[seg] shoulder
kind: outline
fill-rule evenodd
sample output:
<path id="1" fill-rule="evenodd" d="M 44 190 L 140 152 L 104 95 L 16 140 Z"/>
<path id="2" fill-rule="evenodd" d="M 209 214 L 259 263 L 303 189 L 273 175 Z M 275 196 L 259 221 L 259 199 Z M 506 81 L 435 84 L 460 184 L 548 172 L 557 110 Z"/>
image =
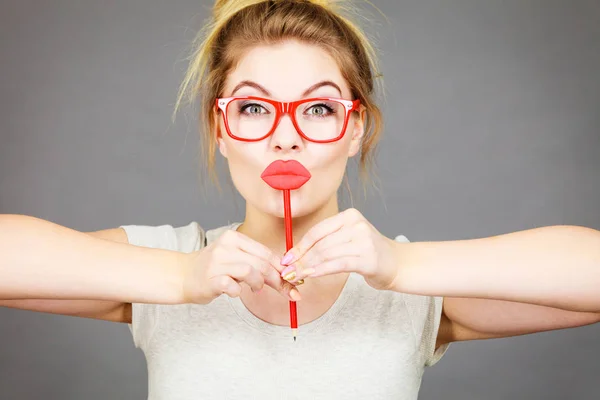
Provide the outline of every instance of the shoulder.
<path id="1" fill-rule="evenodd" d="M 438 314 L 441 312 L 443 298 L 439 297 L 422 295 L 403 293 L 398 293 L 402 298 L 405 305 L 412 315 L 418 317 L 421 321 L 425 318 L 435 318 L 435 314 Z M 409 239 L 404 235 L 398 235 L 393 239 L 398 242 L 409 243 Z M 432 317 L 431 313 L 434 314 Z"/>
<path id="2" fill-rule="evenodd" d="M 395 241 L 400 242 L 410 242 L 408 238 L 404 235 L 397 235 L 394 239 Z"/>
<path id="3" fill-rule="evenodd" d="M 206 232 L 198 222 L 193 221 L 185 225 L 175 226 L 170 224 L 158 225 L 120 225 L 127 235 L 128 241 L 130 244 L 139 246 L 165 249 L 184 252 L 192 252 L 198 250 L 204 245 Z"/>
<path id="4" fill-rule="evenodd" d="M 441 358 L 448 348 L 448 344 L 438 346 L 437 341 L 440 331 L 445 329 L 444 322 L 444 310 L 443 308 L 444 298 L 440 296 L 431 296 L 403 293 L 399 293 L 403 300 L 404 305 L 411 320 L 413 331 L 425 366 L 432 366 Z M 398 235 L 394 239 L 399 242 L 410 242 L 406 236 L 402 235 Z"/>

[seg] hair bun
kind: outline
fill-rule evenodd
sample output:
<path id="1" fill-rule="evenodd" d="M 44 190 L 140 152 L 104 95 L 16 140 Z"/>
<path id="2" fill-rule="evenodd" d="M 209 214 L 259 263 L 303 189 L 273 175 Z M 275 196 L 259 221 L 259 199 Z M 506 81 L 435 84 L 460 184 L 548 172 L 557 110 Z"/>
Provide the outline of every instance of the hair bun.
<path id="1" fill-rule="evenodd" d="M 226 19 L 242 9 L 255 4 L 261 3 L 268 0 L 215 0 L 212 11 L 213 16 L 216 21 Z M 304 1 L 321 6 L 325 8 L 332 9 L 336 8 L 336 3 L 340 3 L 340 0 L 304 0 Z M 292 1 L 290 0 L 274 0 L 277 1 Z M 299 2 L 303 0 L 295 0 Z"/>
<path id="2" fill-rule="evenodd" d="M 266 0 L 215 0 L 212 11 L 213 16 L 216 22 L 225 19 L 233 15 L 242 9 L 255 4 L 261 3 Z"/>
<path id="3" fill-rule="evenodd" d="M 330 9 L 335 8 L 336 3 L 338 3 L 341 1 L 339 0 L 311 0 L 308 2 Z"/>

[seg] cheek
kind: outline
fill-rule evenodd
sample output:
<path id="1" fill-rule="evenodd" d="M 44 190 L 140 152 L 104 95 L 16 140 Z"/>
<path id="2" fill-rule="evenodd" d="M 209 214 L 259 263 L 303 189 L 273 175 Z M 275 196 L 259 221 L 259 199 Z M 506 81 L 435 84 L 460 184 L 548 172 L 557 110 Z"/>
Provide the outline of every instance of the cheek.
<path id="1" fill-rule="evenodd" d="M 313 169 L 318 178 L 314 182 L 321 188 L 329 192 L 337 190 L 342 180 L 347 166 L 349 143 L 339 143 L 339 145 L 331 148 L 319 155 L 316 155 L 314 159 L 319 161 L 313 165 Z"/>
<path id="2" fill-rule="evenodd" d="M 260 168 L 260 159 L 258 159 L 256 155 L 258 151 L 247 148 L 242 143 L 226 143 L 228 155 L 228 163 L 232 173 L 240 173 L 246 175 L 255 172 L 256 168 Z"/>
<path id="3" fill-rule="evenodd" d="M 316 149 L 315 159 L 320 167 L 328 167 L 345 169 L 348 159 L 348 152 L 349 152 L 351 143 L 350 136 L 347 136 L 338 142 L 333 143 L 328 146 Z"/>
<path id="4" fill-rule="evenodd" d="M 259 143 L 247 144 L 228 138 L 230 140 L 224 139 L 228 154 L 227 161 L 232 179 L 234 183 L 240 190 L 244 187 L 254 187 L 262 181 L 260 176 L 264 169 L 264 157 L 259 156 L 265 153 L 264 148 L 260 147 Z"/>

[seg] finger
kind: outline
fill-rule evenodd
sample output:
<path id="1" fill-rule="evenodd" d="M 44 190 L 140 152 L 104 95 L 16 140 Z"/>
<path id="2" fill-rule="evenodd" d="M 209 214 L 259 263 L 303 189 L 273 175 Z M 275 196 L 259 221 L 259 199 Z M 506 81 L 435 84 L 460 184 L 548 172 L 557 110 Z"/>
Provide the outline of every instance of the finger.
<path id="1" fill-rule="evenodd" d="M 253 254 L 248 253 L 238 248 L 234 248 L 224 257 L 225 263 L 238 264 L 246 264 L 250 265 L 260 272 L 264 276 L 272 271 L 276 271 L 272 263 Z"/>
<path id="2" fill-rule="evenodd" d="M 262 274 L 256 269 L 250 265 L 243 263 L 237 264 L 225 264 L 220 272 L 221 273 L 229 276 L 239 282 L 244 282 L 250 286 L 253 291 L 257 291 L 261 289 L 264 285 L 264 278 Z"/>
<path id="3" fill-rule="evenodd" d="M 338 258 L 327 261 L 317 266 L 311 274 L 308 274 L 307 277 L 318 277 L 340 273 L 359 272 L 361 256 L 346 256 L 344 257 Z"/>
<path id="4" fill-rule="evenodd" d="M 299 293 L 292 284 L 282 279 L 279 272 L 273 268 L 265 277 L 265 284 L 266 284 L 274 289 L 287 299 L 293 301 L 297 301 L 301 299 Z"/>
<path id="5" fill-rule="evenodd" d="M 335 257 L 339 250 L 334 250 L 339 247 L 352 242 L 353 238 L 353 232 L 349 229 L 342 229 L 324 237 L 309 249 L 308 249 L 304 255 L 293 264 L 295 267 L 297 272 L 307 268 L 313 268 L 332 257 Z M 353 254 L 357 252 L 354 250 Z"/>
<path id="6" fill-rule="evenodd" d="M 361 259 L 361 248 L 352 242 L 344 242 L 336 246 L 330 247 L 326 251 L 312 256 L 310 263 L 304 263 L 301 268 L 298 268 L 292 272 L 291 276 L 288 274 L 283 278 L 292 283 L 296 282 L 307 277 L 321 276 L 321 274 L 317 275 L 313 275 L 317 272 L 321 271 L 323 265 L 329 264 L 337 260 L 356 259 Z M 349 265 L 343 265 L 344 268 L 351 267 L 351 270 L 346 269 L 325 273 L 325 275 L 338 272 L 356 272 L 363 273 L 360 269 L 360 263 L 353 263 Z M 309 251 L 309 253 L 313 251 L 314 247 Z"/>
<path id="7" fill-rule="evenodd" d="M 231 297 L 238 297 L 241 293 L 242 289 L 239 283 L 229 276 L 225 275 L 221 275 L 211 278 L 213 281 L 212 290 L 213 288 L 213 295 L 216 296 L 223 294 L 226 294 Z"/>
<path id="8" fill-rule="evenodd" d="M 326 236 L 331 234 L 341 229 L 344 225 L 347 217 L 343 212 L 332 217 L 330 217 L 320 222 L 308 230 L 307 232 L 296 245 L 295 245 L 285 254 L 281 264 L 287 266 L 303 257 L 303 256 L 313 245 Z"/>
<path id="9" fill-rule="evenodd" d="M 279 259 L 272 250 L 260 243 L 252 239 L 245 235 L 238 232 L 232 231 L 237 234 L 235 239 L 237 245 L 240 249 L 246 253 L 253 255 L 266 261 L 270 264 L 277 268 L 280 264 Z"/>

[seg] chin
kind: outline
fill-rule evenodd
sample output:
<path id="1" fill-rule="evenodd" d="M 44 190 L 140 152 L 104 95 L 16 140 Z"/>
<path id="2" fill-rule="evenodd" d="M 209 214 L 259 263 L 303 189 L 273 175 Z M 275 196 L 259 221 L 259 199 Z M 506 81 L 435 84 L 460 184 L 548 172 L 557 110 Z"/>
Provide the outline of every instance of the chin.
<path id="1" fill-rule="evenodd" d="M 257 196 L 252 196 L 252 203 L 255 208 L 266 214 L 283 219 L 284 217 L 284 208 L 283 195 L 281 191 L 276 191 L 275 195 L 268 194 L 261 198 L 254 198 Z M 314 204 L 314 200 L 310 203 L 303 201 L 299 197 L 295 197 L 293 191 L 291 194 L 291 210 L 292 218 L 298 218 L 306 216 L 317 211 L 318 205 Z"/>
<path id="2" fill-rule="evenodd" d="M 255 186 L 243 185 L 236 185 L 239 193 L 245 198 L 247 203 L 264 214 L 283 219 L 284 217 L 284 200 L 283 191 L 274 189 L 268 186 L 264 182 L 260 182 L 260 184 Z M 300 218 L 314 213 L 326 205 L 328 197 L 325 193 L 319 193 L 320 191 L 311 186 L 311 182 L 308 182 L 298 190 L 292 190 L 290 194 L 292 218 Z"/>
<path id="3" fill-rule="evenodd" d="M 279 201 L 271 203 L 270 201 L 268 205 L 262 203 L 262 211 L 273 216 L 283 219 L 285 217 L 284 210 L 283 197 Z M 310 214 L 315 211 L 312 207 L 304 207 L 307 205 L 296 205 L 295 207 L 292 201 L 291 212 L 292 218 L 298 218 L 303 217 Z"/>

